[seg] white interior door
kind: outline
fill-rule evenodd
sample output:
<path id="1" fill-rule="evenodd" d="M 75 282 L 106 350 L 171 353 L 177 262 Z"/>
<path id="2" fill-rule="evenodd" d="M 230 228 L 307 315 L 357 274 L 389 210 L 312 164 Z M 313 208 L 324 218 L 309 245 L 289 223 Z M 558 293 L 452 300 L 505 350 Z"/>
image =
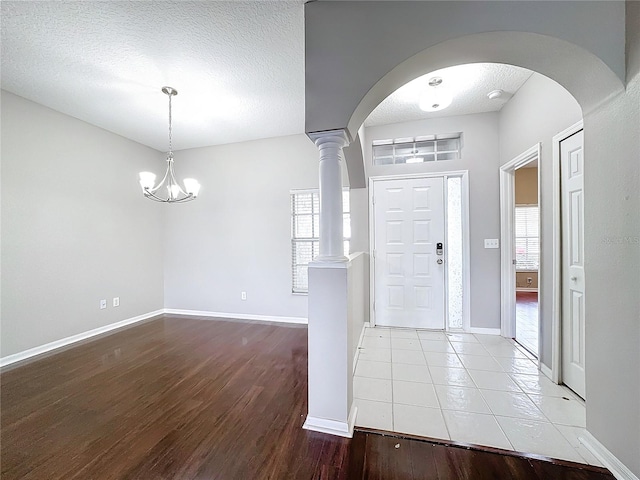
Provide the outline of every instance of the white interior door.
<path id="1" fill-rule="evenodd" d="M 562 358 L 562 381 L 579 395 L 585 399 L 585 288 L 584 265 L 584 227 L 583 223 L 584 213 L 583 169 L 584 165 L 583 154 L 583 132 L 581 130 L 560 143 L 561 194 L 562 214 Z"/>
<path id="2" fill-rule="evenodd" d="M 445 236 L 444 211 L 444 179 L 440 177 L 375 181 L 373 196 L 374 244 L 374 308 L 376 325 L 402 327 L 437 329 L 445 329 L 444 252 L 440 254 L 436 251 L 437 243 L 444 243 Z"/>

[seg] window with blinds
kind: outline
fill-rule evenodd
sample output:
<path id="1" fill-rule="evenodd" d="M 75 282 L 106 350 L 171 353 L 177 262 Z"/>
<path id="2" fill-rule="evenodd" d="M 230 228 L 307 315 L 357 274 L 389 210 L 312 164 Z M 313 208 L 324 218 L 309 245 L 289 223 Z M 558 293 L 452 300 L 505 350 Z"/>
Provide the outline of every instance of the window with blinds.
<path id="1" fill-rule="evenodd" d="M 516 259 L 516 270 L 533 270 L 537 271 L 539 268 L 539 207 L 536 205 L 517 205 L 515 208 L 515 237 Z"/>
<path id="2" fill-rule="evenodd" d="M 305 190 L 303 191 L 292 191 L 291 196 L 291 214 L 292 220 L 291 224 L 292 260 L 292 293 L 308 293 L 308 264 L 319 254 L 319 194 L 317 190 Z M 343 193 L 343 215 L 344 249 L 345 255 L 349 254 L 351 234 L 349 192 L 347 188 Z"/>
<path id="3" fill-rule="evenodd" d="M 401 138 L 390 140 L 375 140 L 372 147 L 373 161 L 373 165 L 384 165 L 418 163 L 449 160 L 456 160 L 461 158 L 461 133 L 454 134 L 422 136 L 413 138 Z"/>

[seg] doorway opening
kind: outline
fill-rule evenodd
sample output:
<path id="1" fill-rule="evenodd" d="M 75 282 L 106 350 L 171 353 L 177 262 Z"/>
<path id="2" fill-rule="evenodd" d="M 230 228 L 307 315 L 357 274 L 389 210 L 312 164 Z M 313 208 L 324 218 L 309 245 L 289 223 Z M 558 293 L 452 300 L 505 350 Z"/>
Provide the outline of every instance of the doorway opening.
<path id="1" fill-rule="evenodd" d="M 501 167 L 500 171 L 502 260 L 501 265 L 502 287 L 501 298 L 502 334 L 515 340 L 537 358 L 539 354 L 540 334 L 540 311 L 539 307 L 540 283 L 540 241 L 539 176 L 540 144 L 537 144 Z"/>
<path id="2" fill-rule="evenodd" d="M 516 293 L 515 340 L 537 358 L 538 354 L 539 333 L 539 305 L 538 290 L 539 280 L 538 276 L 540 261 L 540 223 L 538 187 L 538 158 L 516 168 L 514 174 L 514 203 L 514 239 L 516 267 Z"/>

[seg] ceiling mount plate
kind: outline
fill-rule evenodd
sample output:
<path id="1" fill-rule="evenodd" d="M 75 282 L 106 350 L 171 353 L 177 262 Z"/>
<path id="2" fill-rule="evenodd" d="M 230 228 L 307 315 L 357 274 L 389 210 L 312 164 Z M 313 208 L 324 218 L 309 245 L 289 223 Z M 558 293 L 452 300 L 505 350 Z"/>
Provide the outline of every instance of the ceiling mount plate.
<path id="1" fill-rule="evenodd" d="M 178 91 L 171 87 L 165 86 L 166 87 L 162 87 L 162 92 L 166 94 L 166 95 L 173 96 L 178 94 Z"/>

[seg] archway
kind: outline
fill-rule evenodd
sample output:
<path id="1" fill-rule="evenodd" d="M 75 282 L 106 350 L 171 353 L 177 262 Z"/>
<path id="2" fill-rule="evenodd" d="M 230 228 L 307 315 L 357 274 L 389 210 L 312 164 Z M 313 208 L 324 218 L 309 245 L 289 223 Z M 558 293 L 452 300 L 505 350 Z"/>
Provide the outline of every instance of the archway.
<path id="1" fill-rule="evenodd" d="M 585 133 L 585 191 L 589 192 L 585 206 L 585 257 L 588 263 L 587 277 L 594 281 L 591 298 L 587 301 L 587 351 L 593 352 L 587 384 L 590 403 L 587 419 L 588 428 L 610 451 L 635 472 L 640 472 L 636 453 L 640 440 L 636 407 L 639 398 L 637 353 L 631 341 L 638 336 L 636 280 L 640 259 L 633 245 L 638 224 L 637 157 L 640 153 L 637 106 L 640 102 L 637 54 L 640 50 L 640 40 L 635 32 L 640 10 L 631 1 L 626 4 L 550 2 L 514 2 L 505 7 L 503 3 L 435 2 L 316 2 L 306 5 L 306 132 L 341 131 L 352 141 L 360 125 L 380 101 L 404 83 L 430 71 L 462 63 L 489 62 L 513 64 L 538 72 L 556 81 L 572 94 L 583 110 Z M 613 398 L 601 386 L 605 384 L 630 394 Z M 625 93 L 625 39 L 627 43 L 627 64 L 634 70 L 626 74 L 628 85 Z M 623 364 L 632 370 L 627 374 L 618 373 L 618 366 Z M 611 298 L 620 299 L 612 307 Z M 617 313 L 612 317 L 609 308 Z"/>

